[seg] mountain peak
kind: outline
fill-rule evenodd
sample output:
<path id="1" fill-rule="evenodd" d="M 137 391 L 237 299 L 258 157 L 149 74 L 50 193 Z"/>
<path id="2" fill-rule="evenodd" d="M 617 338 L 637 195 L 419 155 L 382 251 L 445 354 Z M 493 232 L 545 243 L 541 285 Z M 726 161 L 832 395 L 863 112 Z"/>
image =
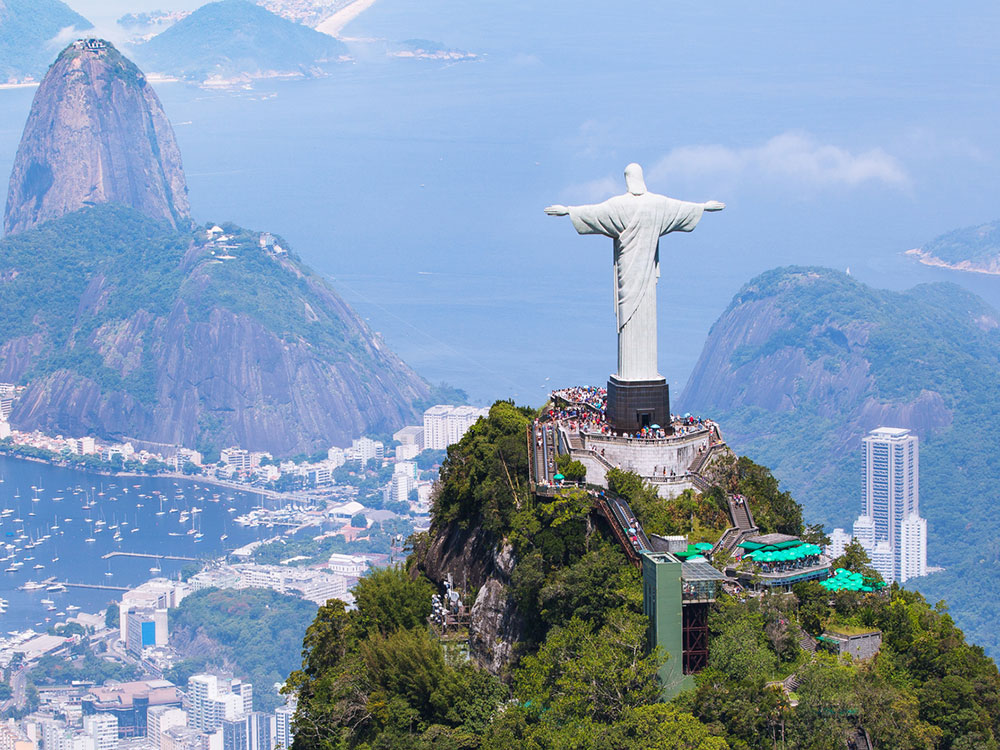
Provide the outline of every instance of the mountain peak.
<path id="1" fill-rule="evenodd" d="M 187 189 L 175 136 L 159 100 L 139 68 L 104 39 L 77 40 L 62 51 L 36 92 L 11 175 L 4 221 L 5 233 L 19 232 L 89 205 L 108 203 L 123 204 L 176 227 L 190 223 Z"/>

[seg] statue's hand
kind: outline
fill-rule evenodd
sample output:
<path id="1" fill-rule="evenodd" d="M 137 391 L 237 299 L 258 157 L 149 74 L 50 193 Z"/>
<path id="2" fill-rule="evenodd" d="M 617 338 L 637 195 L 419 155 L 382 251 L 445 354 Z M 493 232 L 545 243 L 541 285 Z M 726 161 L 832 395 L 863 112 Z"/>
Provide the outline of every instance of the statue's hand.
<path id="1" fill-rule="evenodd" d="M 725 204 L 721 202 L 712 200 L 704 203 L 703 208 L 705 211 L 714 212 L 723 210 L 725 208 Z"/>
<path id="2" fill-rule="evenodd" d="M 546 207 L 544 210 L 547 215 L 554 216 L 563 216 L 568 215 L 569 211 L 567 207 L 562 205 L 557 204 Z"/>

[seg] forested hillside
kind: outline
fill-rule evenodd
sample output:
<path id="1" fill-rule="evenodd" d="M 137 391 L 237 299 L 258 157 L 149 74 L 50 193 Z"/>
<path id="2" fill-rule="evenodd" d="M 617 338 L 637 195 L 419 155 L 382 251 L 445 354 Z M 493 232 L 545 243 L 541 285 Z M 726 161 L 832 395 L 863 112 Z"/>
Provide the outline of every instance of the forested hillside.
<path id="1" fill-rule="evenodd" d="M 944 610 L 930 607 L 919 595 L 893 587 L 878 593 L 849 592 L 832 595 L 814 582 L 785 595 L 722 597 L 711 612 L 710 668 L 697 677 L 697 688 L 663 703 L 655 670 L 672 654 L 649 651 L 640 580 L 581 491 L 569 489 L 552 498 L 533 497 L 527 490 L 527 450 L 524 432 L 533 412 L 500 402 L 447 453 L 430 532 L 416 541 L 408 572 L 387 569 L 360 582 L 355 611 L 333 602 L 322 608 L 305 636 L 303 665 L 288 684 L 299 696 L 294 750 L 345 748 L 679 748 L 683 750 L 773 749 L 783 736 L 787 748 L 840 750 L 867 730 L 877 748 L 993 748 L 1000 733 L 1000 677 L 993 662 L 968 643 Z M 458 581 L 465 572 L 470 596 L 478 602 L 486 587 L 496 607 L 478 623 L 474 607 L 469 631 L 498 628 L 492 617 L 517 621 L 503 633 L 517 638 L 499 664 L 487 650 L 465 659 L 459 641 L 440 639 L 428 625 L 431 601 L 446 567 Z M 633 475 L 621 473 L 613 481 L 631 500 L 643 524 L 669 531 L 713 533 L 720 489 L 664 502 Z M 743 458 L 723 469 L 719 481 L 746 494 L 756 517 L 771 530 L 803 531 L 801 509 L 764 469 Z M 851 663 L 802 649 L 805 636 L 831 627 L 882 630 L 884 647 L 874 661 Z M 863 551 L 855 546 L 836 565 L 867 572 Z M 774 684 L 794 673 L 799 683 L 790 696 Z"/>
<path id="2" fill-rule="evenodd" d="M 0 240 L 0 379 L 28 385 L 10 417 L 15 427 L 73 435 L 92 434 L 194 447 L 210 455 L 231 443 L 284 456 L 348 443 L 353 435 L 395 430 L 415 414 L 414 402 L 427 397 L 431 389 L 377 338 L 326 282 L 302 264 L 281 239 L 229 225 L 213 234 L 208 226 L 183 233 L 122 206 L 104 205 L 78 211 Z"/>
<path id="3" fill-rule="evenodd" d="M 772 468 L 803 505 L 810 520 L 849 529 L 861 506 L 861 437 L 878 426 L 909 427 L 920 436 L 920 509 L 929 526 L 928 564 L 946 567 L 945 572 L 909 582 L 934 601 L 946 597 L 955 620 L 992 655 L 1000 654 L 1000 635 L 994 625 L 1000 615 L 1000 599 L 981 595 L 1000 586 L 1000 550 L 994 542 L 1000 533 L 1000 484 L 1000 455 L 994 447 L 1000 442 L 1000 316 L 979 298 L 953 284 L 927 284 L 902 293 L 873 289 L 842 273 L 827 269 L 791 267 L 769 271 L 746 284 L 715 324 L 678 407 L 720 420 L 726 438 L 735 449 Z"/>

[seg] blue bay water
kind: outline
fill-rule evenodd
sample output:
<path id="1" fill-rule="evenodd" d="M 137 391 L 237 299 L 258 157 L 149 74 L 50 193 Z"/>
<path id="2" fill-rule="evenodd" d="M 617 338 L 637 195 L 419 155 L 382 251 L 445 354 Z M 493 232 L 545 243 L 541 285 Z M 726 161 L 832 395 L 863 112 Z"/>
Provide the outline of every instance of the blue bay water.
<path id="1" fill-rule="evenodd" d="M 273 530 L 239 526 L 232 519 L 260 503 L 259 496 L 190 481 L 148 477 L 108 477 L 0 455 L 0 544 L 6 545 L 0 555 L 14 555 L 0 562 L 0 572 L 19 561 L 24 564 L 16 571 L 0 573 L 0 596 L 10 602 L 7 611 L 0 615 L 0 629 L 8 631 L 31 627 L 38 630 L 64 618 L 75 613 L 71 605 L 85 612 L 103 611 L 109 601 L 120 599 L 120 591 L 72 587 L 63 592 L 20 590 L 26 581 L 42 582 L 48 579 L 111 587 L 132 587 L 156 575 L 176 577 L 187 562 L 156 557 L 164 554 L 206 560 L 266 535 L 274 536 Z M 118 556 L 104 560 L 103 555 L 114 552 L 142 553 L 153 557 Z M 203 535 L 200 542 L 187 531 L 193 527 Z M 178 521 L 183 510 L 195 520 Z M 40 540 L 36 547 L 27 548 L 27 544 Z M 42 598 L 52 600 L 52 605 L 42 604 Z M 113 537 L 120 531 L 120 542 Z"/>

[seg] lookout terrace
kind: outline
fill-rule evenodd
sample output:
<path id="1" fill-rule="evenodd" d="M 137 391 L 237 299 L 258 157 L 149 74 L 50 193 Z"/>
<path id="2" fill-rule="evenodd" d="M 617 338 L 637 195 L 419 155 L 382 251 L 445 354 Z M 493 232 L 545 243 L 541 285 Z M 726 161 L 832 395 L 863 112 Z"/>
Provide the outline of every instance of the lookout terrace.
<path id="1" fill-rule="evenodd" d="M 594 387 L 574 387 L 552 391 L 550 407 L 537 426 L 535 440 L 541 442 L 535 449 L 549 447 L 553 460 L 555 454 L 568 454 L 586 467 L 588 483 L 606 487 L 606 472 L 613 468 L 634 472 L 655 487 L 662 498 L 674 498 L 686 489 L 704 490 L 705 483 L 698 474 L 712 456 L 728 451 L 717 424 L 710 420 L 690 415 L 671 415 L 670 425 L 650 424 L 631 432 L 616 431 L 607 421 L 607 390 Z M 543 482 L 546 474 L 553 476 L 555 469 L 553 461 L 551 466 L 536 466 L 536 476 Z"/>

